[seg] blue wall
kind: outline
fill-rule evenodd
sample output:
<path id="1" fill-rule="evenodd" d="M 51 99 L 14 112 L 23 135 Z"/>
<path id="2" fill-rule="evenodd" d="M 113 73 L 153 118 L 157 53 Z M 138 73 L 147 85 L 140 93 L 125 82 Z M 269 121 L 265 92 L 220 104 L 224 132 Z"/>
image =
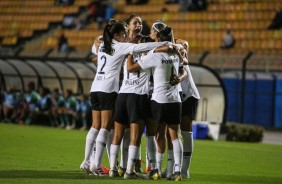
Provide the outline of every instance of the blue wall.
<path id="1" fill-rule="evenodd" d="M 282 128 L 282 77 L 276 79 L 272 74 L 254 73 L 248 73 L 246 77 L 245 95 L 244 102 L 244 116 L 243 123 L 259 125 L 265 127 L 269 127 Z M 239 74 L 233 75 L 222 76 L 227 92 L 228 102 L 227 117 L 227 121 L 238 122 L 240 121 L 240 109 L 241 87 L 241 78 Z"/>
<path id="2" fill-rule="evenodd" d="M 274 107 L 274 126 L 277 128 L 282 128 L 282 76 L 278 77 L 277 76 L 275 83 L 275 94 L 276 92 L 274 103 L 275 104 Z"/>

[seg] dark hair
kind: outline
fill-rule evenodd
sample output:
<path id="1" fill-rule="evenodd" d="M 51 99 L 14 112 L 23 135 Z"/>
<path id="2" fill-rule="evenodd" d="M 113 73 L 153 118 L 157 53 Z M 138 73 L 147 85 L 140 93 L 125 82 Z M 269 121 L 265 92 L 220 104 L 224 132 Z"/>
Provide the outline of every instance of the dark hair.
<path id="1" fill-rule="evenodd" d="M 168 26 L 166 26 L 165 29 L 164 29 L 157 33 L 157 37 L 160 38 L 161 41 L 168 41 L 172 42 L 172 28 Z"/>
<path id="2" fill-rule="evenodd" d="M 31 90 L 35 90 L 35 83 L 32 81 L 31 80 L 28 84 L 28 88 Z"/>
<path id="3" fill-rule="evenodd" d="M 41 86 L 41 88 L 43 95 L 44 96 L 48 94 L 50 94 L 50 89 L 47 87 Z"/>
<path id="4" fill-rule="evenodd" d="M 73 95 L 73 91 L 71 89 L 67 89 L 66 91 L 66 95 L 69 97 Z"/>
<path id="5" fill-rule="evenodd" d="M 54 88 L 53 90 L 53 94 L 54 93 L 60 94 L 58 93 L 60 92 L 58 88 Z"/>
<path id="6" fill-rule="evenodd" d="M 129 25 L 131 21 L 134 17 L 140 17 L 141 18 L 139 15 L 135 14 L 131 14 L 130 16 L 126 18 L 125 23 L 126 21 L 127 25 Z"/>
<path id="7" fill-rule="evenodd" d="M 121 21 L 117 21 L 114 19 L 109 20 L 109 21 L 104 29 L 103 36 L 104 41 L 103 52 L 108 53 L 106 54 L 112 55 L 114 51 L 112 47 L 112 39 L 114 38 L 114 34 L 118 34 L 122 32 L 122 31 L 126 31 L 125 26 L 126 28 L 126 26 L 125 22 Z"/>

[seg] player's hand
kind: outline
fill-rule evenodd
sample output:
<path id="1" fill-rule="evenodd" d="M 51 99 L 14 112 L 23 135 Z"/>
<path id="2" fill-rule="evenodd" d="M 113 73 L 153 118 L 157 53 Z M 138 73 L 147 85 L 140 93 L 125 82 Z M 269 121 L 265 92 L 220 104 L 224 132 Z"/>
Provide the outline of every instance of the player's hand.
<path id="1" fill-rule="evenodd" d="M 170 84 L 174 86 L 180 83 L 180 80 L 179 76 L 175 75 L 172 75 L 170 79 Z"/>

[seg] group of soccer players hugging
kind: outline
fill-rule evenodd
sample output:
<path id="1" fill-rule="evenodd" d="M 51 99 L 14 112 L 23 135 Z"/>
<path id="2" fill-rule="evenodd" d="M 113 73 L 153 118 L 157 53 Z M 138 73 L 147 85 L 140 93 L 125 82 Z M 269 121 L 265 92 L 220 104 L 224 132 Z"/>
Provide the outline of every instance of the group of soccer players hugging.
<path id="1" fill-rule="evenodd" d="M 88 123 L 91 118 L 91 108 L 89 99 L 87 95 L 80 94 L 82 95 L 77 96 L 69 89 L 67 89 L 62 92 L 57 88 L 56 88 L 51 91 L 48 87 L 40 86 L 37 91 L 35 83 L 36 82 L 30 81 L 27 86 L 27 90 L 25 92 L 17 91 L 11 87 L 9 87 L 1 94 L 0 113 L 1 120 L 5 122 L 10 122 L 20 124 L 24 124 L 28 125 L 31 124 L 44 125 L 62 128 L 71 129 L 79 128 L 82 130 L 87 130 L 89 126 Z"/>
<path id="2" fill-rule="evenodd" d="M 93 174 L 97 176 L 122 177 L 126 179 L 156 179 L 164 178 L 175 181 L 180 181 L 184 178 L 189 178 L 189 169 L 193 148 L 193 141 L 192 124 L 200 97 L 192 77 L 188 64 L 188 41 L 174 38 L 172 28 L 160 20 L 153 23 L 149 36 L 141 35 L 142 27 L 142 20 L 140 16 L 132 14 L 124 21 L 111 19 L 104 28 L 103 35 L 96 38 L 91 51 L 95 55 L 93 61 L 97 68 L 97 72 L 93 81 L 90 92 L 90 97 L 92 112 L 92 125 L 86 137 L 85 152 L 84 159 L 79 168 L 87 174 Z M 140 149 L 141 139 L 145 127 L 146 129 L 146 168 L 144 174 L 140 168 L 141 153 Z M 109 170 L 102 164 L 102 160 L 105 147 L 106 147 L 110 166 Z M 166 169 L 162 170 L 162 163 L 167 146 L 167 164 Z M 119 83 L 121 73 L 123 73 L 122 82 Z M 118 155 L 121 150 L 119 163 Z"/>

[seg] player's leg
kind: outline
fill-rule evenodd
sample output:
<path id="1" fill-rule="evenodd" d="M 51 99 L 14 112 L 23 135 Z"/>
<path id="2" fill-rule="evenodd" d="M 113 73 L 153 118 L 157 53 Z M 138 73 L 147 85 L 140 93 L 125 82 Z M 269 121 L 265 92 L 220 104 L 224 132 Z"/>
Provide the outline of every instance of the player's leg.
<path id="1" fill-rule="evenodd" d="M 146 145 L 146 155 L 147 155 L 150 168 L 150 170 L 146 172 L 149 172 L 151 170 L 157 169 L 156 162 L 156 142 L 155 137 L 158 127 L 158 123 L 155 121 L 151 119 L 150 118 L 147 122 L 146 120 L 146 132 L 147 136 Z"/>
<path id="2" fill-rule="evenodd" d="M 126 173 L 124 174 L 131 174 L 133 171 L 134 173 L 134 168 L 136 160 L 138 160 L 140 143 L 141 143 L 141 139 L 144 128 L 144 124 L 145 124 L 143 120 L 138 120 L 140 121 L 130 123 L 130 143 L 128 151 L 128 159 Z"/>
<path id="3" fill-rule="evenodd" d="M 98 99 L 100 100 L 101 116 L 101 128 L 96 139 L 96 152 L 93 165 L 91 165 L 91 172 L 92 170 L 94 174 L 100 175 L 98 176 L 103 176 L 109 174 L 105 172 L 105 171 L 102 167 L 102 159 L 104 151 L 104 149 L 109 138 L 110 131 L 113 127 L 113 123 L 112 118 L 115 106 L 116 99 L 117 97 L 117 93 L 108 93 L 98 92 Z"/>
<path id="4" fill-rule="evenodd" d="M 189 170 L 192 156 L 194 146 L 193 141 L 192 122 L 195 117 L 198 103 L 198 101 L 196 98 L 192 97 L 189 98 L 183 102 L 182 107 L 183 105 L 182 112 L 181 129 L 181 133 L 183 140 L 183 164 L 181 172 L 182 177 L 189 178 L 190 176 Z"/>
<path id="5" fill-rule="evenodd" d="M 175 181 L 179 181 L 182 180 L 181 176 L 181 172 L 183 157 L 183 146 L 181 141 L 178 136 L 179 124 L 168 124 L 168 130 L 171 138 L 172 146 L 173 144 L 173 148 L 174 162 L 175 160 L 174 167 L 174 171 L 172 175 L 167 179 L 170 179 Z"/>
<path id="6" fill-rule="evenodd" d="M 130 129 L 127 127 L 125 130 L 125 131 L 121 144 L 121 155 L 120 160 L 119 173 L 122 177 L 123 176 L 125 172 L 127 167 L 128 155 L 128 150 L 130 142 Z"/>
<path id="7" fill-rule="evenodd" d="M 112 143 L 114 134 L 114 128 L 112 127 L 109 134 L 109 138 L 106 144 L 106 147 L 108 159 L 110 162 L 110 147 Z M 114 127 L 114 122 L 113 125 Z"/>
<path id="8" fill-rule="evenodd" d="M 98 95 L 99 94 L 95 92 L 91 92 L 90 96 L 92 113 L 92 125 L 90 129 L 87 134 L 86 138 L 85 151 L 85 157 L 80 167 L 82 171 L 83 170 L 88 173 L 89 172 L 91 171 L 91 167 L 94 163 L 95 151 L 96 150 L 95 143 L 97 136 L 101 127 L 101 120 L 100 101 Z"/>
<path id="9" fill-rule="evenodd" d="M 174 169 L 173 173 L 168 179 L 176 181 L 182 181 L 181 172 L 183 157 L 183 146 L 181 141 L 179 137 L 178 137 L 180 129 L 181 116 L 182 104 L 180 103 L 169 103 L 171 104 L 166 104 L 166 109 L 170 110 L 166 112 L 166 116 L 165 119 L 167 123 L 168 130 L 173 147 L 174 165 Z"/>
<path id="10" fill-rule="evenodd" d="M 167 166 L 165 170 L 163 170 L 162 174 L 162 178 L 169 178 L 172 174 L 173 173 L 174 161 L 173 147 L 172 143 L 168 130 L 167 131 L 167 135 L 166 133 L 167 139 L 167 148 L 168 146 L 167 153 Z"/>
<path id="11" fill-rule="evenodd" d="M 120 147 L 121 142 L 125 131 L 125 125 L 117 122 L 115 122 L 114 129 L 114 131 L 112 143 L 110 147 L 110 177 L 115 177 L 119 176 L 117 165 L 118 165 L 118 155 Z"/>
<path id="12" fill-rule="evenodd" d="M 160 177 L 161 167 L 166 144 L 165 135 L 166 127 L 164 124 L 160 124 L 160 122 L 163 122 L 162 116 L 163 118 L 162 109 L 163 111 L 162 104 L 160 104 L 155 101 L 151 101 L 151 110 L 152 120 L 151 122 L 150 120 L 148 125 L 146 125 L 147 129 L 147 133 L 148 137 L 147 136 L 148 141 L 147 150 L 150 162 L 151 167 L 152 165 L 152 170 L 148 173 L 147 177 L 150 179 L 159 179 Z"/>
<path id="13" fill-rule="evenodd" d="M 92 125 L 90 129 L 87 134 L 86 138 L 85 149 L 85 153 L 84 160 L 82 163 L 80 167 L 81 169 L 82 170 L 88 173 L 90 170 L 90 164 L 93 163 L 94 160 L 90 160 L 94 158 L 90 155 L 93 155 L 95 153 L 94 150 L 95 149 L 94 147 L 95 141 L 99 132 L 99 131 L 101 124 L 101 113 L 100 111 L 92 110 Z"/>
<path id="14" fill-rule="evenodd" d="M 162 166 L 162 164 L 163 160 L 166 147 L 166 136 L 167 126 L 164 124 L 160 124 L 158 128 L 157 134 L 156 135 L 157 151 L 156 156 L 157 168 L 159 172 L 161 172 Z"/>
<path id="15" fill-rule="evenodd" d="M 106 174 L 102 167 L 102 159 L 105 147 L 108 140 L 111 128 L 111 120 L 113 111 L 111 110 L 104 110 L 102 111 L 101 112 L 101 128 L 96 139 L 96 153 L 94 159 L 94 163 L 95 164 L 91 165 L 91 170 L 97 174 L 97 175 L 102 176 L 106 175 Z"/>

